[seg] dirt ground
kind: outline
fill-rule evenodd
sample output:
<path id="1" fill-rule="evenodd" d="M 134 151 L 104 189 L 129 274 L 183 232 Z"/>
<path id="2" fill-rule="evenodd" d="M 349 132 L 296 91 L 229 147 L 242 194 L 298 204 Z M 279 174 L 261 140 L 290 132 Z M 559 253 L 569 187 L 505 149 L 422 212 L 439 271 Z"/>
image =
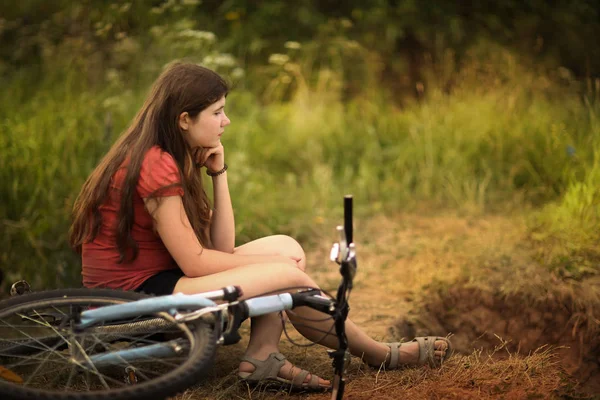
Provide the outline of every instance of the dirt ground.
<path id="1" fill-rule="evenodd" d="M 377 371 L 354 359 L 348 369 L 347 399 L 477 399 L 600 398 L 600 341 L 598 333 L 600 311 L 600 279 L 567 283 L 555 277 L 536 262 L 535 251 L 527 240 L 524 221 L 519 217 L 482 216 L 467 217 L 454 214 L 420 215 L 412 214 L 375 218 L 365 222 L 357 221 L 355 230 L 359 267 L 352 296 L 350 317 L 375 338 L 383 341 L 408 340 L 417 335 L 451 335 L 456 354 L 440 369 L 414 368 L 397 371 Z M 284 397 L 303 399 L 328 399 L 330 394 L 292 394 L 272 391 L 267 388 L 250 388 L 237 382 L 235 371 L 247 340 L 220 349 L 213 374 L 206 381 L 182 394 L 176 399 L 268 399 Z M 306 247 L 311 274 L 323 288 L 333 292 L 339 281 L 336 265 L 328 261 L 329 248 L 335 237 L 333 231 L 330 237 L 323 237 L 317 245 Z M 291 361 L 326 378 L 332 377 L 332 367 L 324 349 L 317 347 L 301 348 L 292 346 L 284 338 L 281 349 Z M 241 330 L 247 339 L 248 328 L 246 323 Z M 292 338 L 303 341 L 299 335 L 292 331 Z"/>

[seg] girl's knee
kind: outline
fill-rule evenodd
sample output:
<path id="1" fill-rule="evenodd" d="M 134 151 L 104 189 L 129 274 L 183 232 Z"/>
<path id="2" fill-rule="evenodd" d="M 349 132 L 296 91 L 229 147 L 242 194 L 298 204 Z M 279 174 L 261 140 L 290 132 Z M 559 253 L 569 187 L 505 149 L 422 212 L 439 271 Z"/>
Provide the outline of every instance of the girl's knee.
<path id="1" fill-rule="evenodd" d="M 282 255 L 294 258 L 295 259 L 299 259 L 298 264 L 298 268 L 302 271 L 306 271 L 306 258 L 305 253 L 302 247 L 298 242 L 298 241 L 291 237 L 286 235 L 275 235 L 274 237 L 278 243 L 279 250 Z"/>
<path id="2" fill-rule="evenodd" d="M 276 273 L 281 274 L 285 276 L 289 276 L 294 277 L 298 279 L 302 279 L 302 277 L 307 276 L 304 272 L 297 268 L 292 267 L 290 264 L 284 263 L 278 263 L 274 264 L 269 264 L 272 265 L 276 268 Z"/>
<path id="3" fill-rule="evenodd" d="M 277 243 L 277 245 L 285 248 L 286 250 L 294 252 L 303 252 L 301 245 L 297 241 L 297 240 L 290 236 L 281 234 L 271 236 Z"/>
<path id="4" fill-rule="evenodd" d="M 297 260 L 297 266 L 302 271 L 306 271 L 306 257 L 302 246 L 292 237 L 285 235 L 274 235 L 272 236 L 267 236 L 245 244 L 235 249 L 234 252 L 241 255 L 248 254 L 257 255 L 255 254 L 278 255 Z"/>

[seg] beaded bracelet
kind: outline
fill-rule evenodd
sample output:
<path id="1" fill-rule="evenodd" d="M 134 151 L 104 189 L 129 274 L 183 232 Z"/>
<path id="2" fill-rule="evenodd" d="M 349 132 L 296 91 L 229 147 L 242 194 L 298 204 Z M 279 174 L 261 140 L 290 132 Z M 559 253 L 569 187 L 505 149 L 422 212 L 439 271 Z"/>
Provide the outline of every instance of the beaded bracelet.
<path id="1" fill-rule="evenodd" d="M 228 167 L 226 163 L 225 163 L 223 168 L 221 170 L 214 172 L 210 172 L 207 168 L 206 173 L 206 174 L 212 177 L 214 177 L 223 174 L 226 170 L 227 172 Z"/>

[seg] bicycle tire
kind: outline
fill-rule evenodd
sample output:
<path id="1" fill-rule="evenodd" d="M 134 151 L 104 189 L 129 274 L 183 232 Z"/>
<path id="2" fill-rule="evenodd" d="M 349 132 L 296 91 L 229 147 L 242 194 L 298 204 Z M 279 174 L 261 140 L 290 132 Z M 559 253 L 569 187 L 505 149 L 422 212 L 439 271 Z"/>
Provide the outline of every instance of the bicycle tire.
<path id="1" fill-rule="evenodd" d="M 107 390 L 103 389 L 95 391 L 68 391 L 72 378 L 83 373 L 89 375 L 90 371 L 79 371 L 81 364 L 74 366 L 72 360 L 59 353 L 60 343 L 56 344 L 51 347 L 46 345 L 51 335 L 42 336 L 45 342 L 36 349 L 49 354 L 45 359 L 21 355 L 21 361 L 10 363 L 2 361 L 13 359 L 20 346 L 38 347 L 33 331 L 26 330 L 30 325 L 21 325 L 24 321 L 39 330 L 48 328 L 64 341 L 68 348 L 76 347 L 85 354 L 92 352 L 99 346 L 104 349 L 105 342 L 96 342 L 99 330 L 91 334 L 92 347 L 86 347 L 86 331 L 76 332 L 69 328 L 53 326 L 54 321 L 47 320 L 35 310 L 47 307 L 62 312 L 60 307 L 79 307 L 83 304 L 92 304 L 99 306 L 132 301 L 150 297 L 140 293 L 106 289 L 60 289 L 33 293 L 13 298 L 0 302 L 0 327 L 5 333 L 11 330 L 25 335 L 27 339 L 18 341 L 10 336 L 3 336 L 0 329 L 0 343 L 8 342 L 14 352 L 3 354 L 0 346 L 0 397 L 6 400 L 31 400 L 38 399 L 75 400 L 115 400 L 160 399 L 174 395 L 199 382 L 213 365 L 217 342 L 220 332 L 209 322 L 198 320 L 192 324 L 170 324 L 178 329 L 177 335 L 181 335 L 190 342 L 188 354 L 181 364 L 165 373 L 143 382 Z M 16 368 L 29 367 L 29 360 L 33 358 L 33 365 L 40 364 L 35 370 L 34 375 L 52 356 L 65 363 L 70 370 L 66 388 L 28 387 L 18 380 L 23 378 L 14 372 Z M 122 336 L 124 343 L 133 338 L 113 329 L 115 325 L 111 325 L 109 337 L 116 342 Z M 70 335 L 83 335 L 82 343 L 70 347 L 65 339 L 66 333 Z M 149 334 L 138 342 L 143 346 L 150 338 L 159 334 L 149 329 Z M 107 384 L 97 368 L 91 367 L 98 373 L 97 378 Z M 117 327 L 128 327 L 127 323 L 121 322 Z M 150 375 L 149 370 L 144 369 L 143 375 Z M 28 310 L 34 310 L 34 314 L 24 314 Z M 144 320 L 137 324 L 137 328 L 143 325 Z M 18 318 L 19 324 L 10 323 Z M 133 345 L 138 340 L 136 335 Z M 57 367 L 57 374 L 62 373 Z M 33 378 L 29 377 L 26 384 Z M 12 314 L 13 320 L 8 319 Z"/>

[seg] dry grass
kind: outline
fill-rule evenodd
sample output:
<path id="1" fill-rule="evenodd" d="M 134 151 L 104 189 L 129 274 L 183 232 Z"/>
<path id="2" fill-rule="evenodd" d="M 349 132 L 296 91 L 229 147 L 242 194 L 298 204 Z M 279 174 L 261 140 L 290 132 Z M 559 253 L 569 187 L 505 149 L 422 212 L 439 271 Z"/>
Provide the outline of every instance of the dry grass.
<path id="1" fill-rule="evenodd" d="M 526 232 L 522 218 L 493 216 L 463 217 L 453 214 L 429 216 L 414 215 L 396 215 L 392 218 L 380 217 L 357 222 L 355 240 L 359 247 L 359 270 L 351 300 L 352 309 L 350 317 L 374 337 L 382 340 L 399 339 L 398 321 L 405 321 L 415 314 L 415 310 L 425 310 L 428 304 L 427 294 L 443 288 L 451 288 L 460 282 L 484 289 L 496 286 L 501 279 L 506 286 L 505 293 L 520 291 L 527 298 L 536 296 L 538 285 L 517 284 L 526 277 L 536 276 L 540 285 L 554 284 L 557 288 L 562 285 L 536 265 L 524 240 Z M 586 398 L 575 379 L 570 376 L 558 356 L 564 349 L 557 346 L 541 346 L 526 354 L 513 351 L 515 345 L 496 336 L 495 343 L 485 349 L 475 349 L 455 355 L 440 369 L 419 368 L 396 371 L 377 371 L 354 359 L 348 370 L 347 399 L 489 399 Z M 204 383 L 187 391 L 175 399 L 271 399 L 278 398 L 327 399 L 329 394 L 290 393 L 271 391 L 266 388 L 250 388 L 237 382 L 235 371 L 244 350 L 248 328 L 246 324 L 241 330 L 245 339 L 238 344 L 220 349 L 214 371 Z M 323 348 L 313 347 L 307 349 L 295 347 L 284 340 L 281 349 L 293 363 L 327 378 L 332 374 L 330 362 Z M 335 266 L 326 261 L 332 236 L 307 249 L 313 277 L 326 289 L 335 289 L 339 279 Z M 429 325 L 428 334 L 448 334 L 438 325 Z M 292 338 L 302 340 L 294 331 Z"/>

